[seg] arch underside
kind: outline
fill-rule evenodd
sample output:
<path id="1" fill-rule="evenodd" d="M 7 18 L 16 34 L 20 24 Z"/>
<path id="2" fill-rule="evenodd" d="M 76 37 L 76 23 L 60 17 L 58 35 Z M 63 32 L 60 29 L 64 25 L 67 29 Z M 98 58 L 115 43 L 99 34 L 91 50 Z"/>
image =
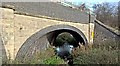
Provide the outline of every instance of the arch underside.
<path id="1" fill-rule="evenodd" d="M 60 29 L 61 30 L 56 30 L 51 32 L 47 34 L 48 42 L 49 40 L 50 45 L 55 46 L 56 46 L 55 41 L 58 35 L 64 32 L 67 32 L 71 34 L 75 39 L 77 43 L 76 46 L 74 43 L 73 46 L 75 47 L 79 46 L 77 45 L 79 42 L 83 44 L 85 44 L 85 42 L 81 36 L 76 32 L 72 31 L 73 30 Z"/>
<path id="2" fill-rule="evenodd" d="M 47 47 L 48 49 L 49 45 L 53 45 L 54 41 L 59 34 L 63 32 L 67 32 L 73 35 L 74 38 L 75 36 L 75 39 L 79 42 L 83 43 L 84 44 L 88 44 L 87 40 L 85 36 L 80 30 L 75 27 L 69 25 L 65 25 L 61 24 L 63 25 L 58 25 L 50 26 L 41 30 L 34 34 L 26 40 L 19 50 L 16 56 L 17 61 L 18 60 L 22 60 L 21 61 L 26 57 L 30 58 L 37 52 L 44 51 Z"/>

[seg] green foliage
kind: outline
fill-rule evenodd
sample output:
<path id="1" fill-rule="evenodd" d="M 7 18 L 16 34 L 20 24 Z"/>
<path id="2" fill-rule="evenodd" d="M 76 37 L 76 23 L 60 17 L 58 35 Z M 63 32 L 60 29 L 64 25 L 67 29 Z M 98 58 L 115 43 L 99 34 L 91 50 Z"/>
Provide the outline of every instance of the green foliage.
<path id="1" fill-rule="evenodd" d="M 63 33 L 62 33 L 59 35 L 58 36 L 56 39 L 55 44 L 60 45 L 60 46 L 66 42 L 70 43 L 71 44 L 76 44 L 76 40 L 75 39 L 70 33 L 65 32 Z"/>
<path id="2" fill-rule="evenodd" d="M 51 47 L 42 52 L 38 52 L 30 59 L 25 59 L 22 61 L 26 64 L 64 64 L 64 60 L 58 57 L 54 54 L 54 49 Z M 22 62 L 14 61 L 15 64 L 20 64 Z"/>
<path id="3" fill-rule="evenodd" d="M 119 45 L 118 47 L 119 43 L 120 42 L 115 41 L 117 42 L 110 41 L 110 39 L 109 42 L 107 41 L 108 42 L 104 42 L 100 44 L 99 43 L 94 45 L 93 44 L 93 48 L 105 49 L 110 51 L 111 50 L 118 50 Z"/>
<path id="4" fill-rule="evenodd" d="M 64 64 L 64 60 L 59 57 L 55 56 L 52 57 L 47 59 L 43 61 L 43 64 Z"/>
<path id="5" fill-rule="evenodd" d="M 87 51 L 78 53 L 81 54 L 76 58 L 74 60 L 74 64 L 114 64 L 118 63 L 118 50 L 113 50 L 109 51 L 105 49 L 102 49 L 94 48 Z"/>
<path id="6" fill-rule="evenodd" d="M 93 45 L 92 48 L 82 51 L 83 50 L 78 50 L 77 53 L 78 51 L 78 56 L 73 59 L 74 60 L 74 64 L 114 64 L 118 63 L 118 56 L 120 56 L 120 54 L 118 50 L 118 48 L 119 42 L 114 43 L 109 41 L 110 42 L 105 42 L 107 43 Z M 54 49 L 51 47 L 42 52 L 36 52 L 36 53 L 30 60 L 26 59 L 24 61 L 25 64 L 65 64 L 64 60 L 60 58 L 55 55 L 54 54 Z M 70 42 L 75 42 L 75 39 L 74 38 L 69 35 L 71 34 L 64 33 L 60 35 L 59 34 L 59 38 L 58 36 L 56 43 L 57 42 L 61 44 L 61 42 L 67 42 L 65 41 Z M 13 61 L 12 63 L 19 64 L 23 63 L 18 61 Z M 9 64 L 11 64 L 10 62 Z"/>

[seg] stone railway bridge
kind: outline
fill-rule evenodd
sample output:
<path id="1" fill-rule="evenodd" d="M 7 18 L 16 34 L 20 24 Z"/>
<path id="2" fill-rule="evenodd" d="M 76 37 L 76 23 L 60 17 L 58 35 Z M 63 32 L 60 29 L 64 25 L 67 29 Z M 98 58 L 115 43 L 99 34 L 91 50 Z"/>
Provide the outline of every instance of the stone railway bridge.
<path id="1" fill-rule="evenodd" d="M 36 52 L 42 51 L 49 47 L 51 45 L 53 45 L 54 41 L 59 34 L 63 32 L 67 32 L 73 35 L 77 42 L 80 42 L 84 44 L 91 44 L 93 43 L 94 25 L 94 17 L 81 11 L 66 7 L 60 6 L 57 7 L 61 7 L 65 9 L 67 8 L 69 11 L 72 10 L 70 14 L 71 15 L 65 15 L 67 16 L 63 18 L 70 17 L 66 20 L 60 18 L 51 17 L 44 15 L 33 15 L 27 12 L 27 13 L 22 12 L 22 11 L 23 10 L 19 11 L 21 9 L 19 9 L 16 4 L 16 7 L 11 8 L 7 6 L 5 7 L 0 7 L 0 9 L 2 17 L 0 20 L 0 26 L 3 26 L 0 29 L 1 34 L 0 35 L 2 41 L 3 55 L 5 58 L 5 54 L 7 58 L 14 59 L 24 58 L 27 54 L 27 56 L 32 55 Z M 75 17 L 71 17 L 73 14 L 77 14 L 76 15 Z M 75 21 L 72 18 L 75 18 L 79 21 Z M 83 17 L 84 17 L 84 19 L 80 19 Z M 70 18 L 73 20 L 69 20 Z M 23 5 L 26 6 L 27 8 L 27 5 Z M 56 12 L 53 13 L 57 14 Z M 19 7 L 21 7 L 20 4 Z M 16 9 L 18 8 L 19 10 Z M 58 13 L 61 14 L 63 13 Z M 77 10 L 78 12 L 76 12 Z M 74 13 L 75 11 L 76 13 Z M 78 17 L 79 16 L 81 17 Z"/>

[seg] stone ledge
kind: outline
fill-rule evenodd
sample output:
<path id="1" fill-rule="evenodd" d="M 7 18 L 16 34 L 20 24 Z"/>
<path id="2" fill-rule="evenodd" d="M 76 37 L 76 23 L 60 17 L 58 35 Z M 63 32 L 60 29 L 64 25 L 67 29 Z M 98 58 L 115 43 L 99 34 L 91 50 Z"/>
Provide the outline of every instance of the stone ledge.
<path id="1" fill-rule="evenodd" d="M 120 35 L 120 31 L 116 29 L 104 24 L 98 20 L 96 18 L 95 22 L 106 28 L 110 31 L 118 35 L 119 37 Z"/>
<path id="2" fill-rule="evenodd" d="M 13 9 L 4 8 L 0 8 L 1 14 L 1 18 L 4 19 L 13 19 L 14 17 L 14 13 Z"/>
<path id="3" fill-rule="evenodd" d="M 7 6 L 2 5 L 1 7 L 0 5 L 0 8 L 4 8 L 11 9 L 15 10 L 15 7 L 10 5 L 5 5 Z"/>

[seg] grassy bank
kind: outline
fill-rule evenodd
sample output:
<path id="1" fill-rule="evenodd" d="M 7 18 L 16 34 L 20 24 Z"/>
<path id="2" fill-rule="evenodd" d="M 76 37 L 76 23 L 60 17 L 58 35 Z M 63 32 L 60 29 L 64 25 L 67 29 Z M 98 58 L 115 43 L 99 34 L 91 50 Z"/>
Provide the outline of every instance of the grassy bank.
<path id="1" fill-rule="evenodd" d="M 104 44 L 99 45 L 95 44 L 97 45 L 92 45 L 92 47 L 91 47 L 86 50 L 81 50 L 81 48 L 78 52 L 78 53 L 77 57 L 74 57 L 74 64 L 117 64 L 118 62 L 118 53 L 119 55 L 118 45 L 117 43 L 113 44 L 112 44 L 109 42 Z M 25 59 L 21 62 L 17 61 L 12 61 L 8 60 L 8 63 L 11 64 L 65 64 L 64 60 L 60 58 L 54 54 L 54 49 L 50 47 L 51 48 L 49 48 L 46 50 L 45 51 L 36 53 L 32 58 L 28 60 L 29 59 Z"/>
<path id="2" fill-rule="evenodd" d="M 118 50 L 107 50 L 104 48 L 105 49 L 97 48 L 93 48 L 88 50 L 83 51 L 79 51 L 79 55 L 78 56 L 74 58 L 74 64 L 114 64 L 118 63 Z M 43 53 L 45 52 L 41 53 L 35 54 L 37 55 L 32 58 L 33 59 L 28 60 L 24 60 L 24 63 L 29 64 L 65 64 L 64 60 L 55 55 L 51 54 L 53 55 L 50 55 L 52 52 Z M 20 64 L 21 64 L 21 62 L 14 61 L 11 63 Z"/>
<path id="3" fill-rule="evenodd" d="M 92 45 L 92 47 L 84 51 L 80 51 L 79 54 L 79 56 L 78 57 L 74 59 L 74 64 L 116 64 L 120 61 L 118 61 L 119 57 L 119 45 L 118 47 L 119 43 L 119 42 L 114 43 L 112 42 L 107 42 L 103 44 L 96 44 Z"/>

